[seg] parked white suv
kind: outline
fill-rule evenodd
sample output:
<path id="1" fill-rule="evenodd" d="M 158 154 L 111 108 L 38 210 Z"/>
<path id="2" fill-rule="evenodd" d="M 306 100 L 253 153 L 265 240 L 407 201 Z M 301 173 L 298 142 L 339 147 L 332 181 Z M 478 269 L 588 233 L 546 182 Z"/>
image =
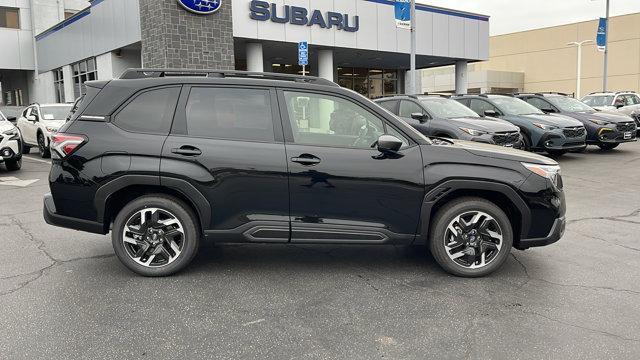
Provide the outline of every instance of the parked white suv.
<path id="1" fill-rule="evenodd" d="M 38 147 L 43 158 L 50 158 L 50 150 L 49 146 L 52 134 L 56 132 L 65 123 L 66 119 L 70 112 L 73 104 L 32 104 L 25 109 L 17 121 L 17 126 L 21 133 L 23 140 L 22 153 L 29 153 L 31 147 Z"/>
<path id="2" fill-rule="evenodd" d="M 635 111 L 640 111 L 640 96 L 636 93 L 632 91 L 626 91 L 622 92 L 600 92 L 592 93 L 582 98 L 581 101 L 594 108 L 601 111 L 613 111 L 631 116 Z"/>
<path id="3" fill-rule="evenodd" d="M 6 168 L 10 171 L 15 171 L 20 169 L 22 164 L 22 159 L 21 146 L 22 142 L 19 130 L 0 112 L 0 163 L 4 162 Z"/>

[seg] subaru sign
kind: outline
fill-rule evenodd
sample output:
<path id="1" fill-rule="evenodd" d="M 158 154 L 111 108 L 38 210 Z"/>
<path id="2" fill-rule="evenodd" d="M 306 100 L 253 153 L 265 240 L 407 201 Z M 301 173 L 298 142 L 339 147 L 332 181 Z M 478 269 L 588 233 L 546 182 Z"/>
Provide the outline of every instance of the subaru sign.
<path id="1" fill-rule="evenodd" d="M 597 45 L 599 51 L 605 51 L 606 46 L 607 30 L 607 19 L 605 18 L 600 18 L 596 37 Z"/>
<path id="2" fill-rule="evenodd" d="M 306 26 L 317 26 L 321 28 L 342 30 L 348 32 L 355 32 L 359 30 L 359 16 L 354 16 L 350 21 L 350 15 L 331 11 L 324 14 L 319 10 L 309 10 L 303 7 L 286 5 L 282 6 L 264 1 L 256 0 L 250 1 L 250 18 L 259 21 L 270 21 L 283 24 L 288 23 L 293 25 Z"/>
<path id="3" fill-rule="evenodd" d="M 298 45 L 298 65 L 303 66 L 309 65 L 308 64 L 308 44 L 305 40 L 304 42 L 299 42 Z"/>
<path id="4" fill-rule="evenodd" d="M 221 0 L 177 0 L 180 5 L 187 10 L 193 13 L 204 15 L 212 14 L 217 11 L 221 6 Z"/>

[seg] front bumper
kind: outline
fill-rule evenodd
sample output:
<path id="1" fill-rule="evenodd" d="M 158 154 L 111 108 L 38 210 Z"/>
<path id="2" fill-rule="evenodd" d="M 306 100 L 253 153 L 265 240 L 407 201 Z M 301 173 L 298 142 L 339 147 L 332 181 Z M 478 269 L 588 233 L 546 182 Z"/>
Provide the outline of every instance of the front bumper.
<path id="1" fill-rule="evenodd" d="M 517 134 L 509 135 L 498 133 L 491 133 L 485 134 L 478 136 L 474 136 L 468 135 L 464 140 L 472 141 L 477 142 L 491 144 L 499 146 L 514 148 L 519 149 L 522 147 L 522 135 L 518 132 Z"/>
<path id="2" fill-rule="evenodd" d="M 535 247 L 544 246 L 557 242 L 564 234 L 566 226 L 566 218 L 563 216 L 554 221 L 553 225 L 548 235 L 544 237 L 540 238 L 520 239 L 517 248 L 521 250 L 527 249 L 531 247 Z"/>
<path id="3" fill-rule="evenodd" d="M 17 161 L 22 158 L 21 145 L 19 140 L 10 140 L 6 141 L 0 141 L 0 162 L 9 161 Z"/>
<path id="4" fill-rule="evenodd" d="M 592 144 L 615 143 L 633 142 L 637 140 L 637 129 L 631 129 L 627 131 L 619 131 L 616 127 L 610 126 L 604 126 L 596 129 L 594 136 L 587 141 L 587 143 Z"/>
<path id="5" fill-rule="evenodd" d="M 564 134 L 564 129 L 556 129 L 545 132 L 541 137 L 537 144 L 535 145 L 534 150 L 551 151 L 565 151 L 580 150 L 586 148 L 586 141 L 587 135 L 584 129 L 581 135 L 573 137 L 569 137 Z"/>
<path id="6" fill-rule="evenodd" d="M 98 234 L 107 234 L 102 223 L 81 219 L 69 217 L 57 214 L 55 204 L 52 195 L 49 193 L 44 196 L 43 203 L 43 215 L 46 223 L 50 225 Z"/>

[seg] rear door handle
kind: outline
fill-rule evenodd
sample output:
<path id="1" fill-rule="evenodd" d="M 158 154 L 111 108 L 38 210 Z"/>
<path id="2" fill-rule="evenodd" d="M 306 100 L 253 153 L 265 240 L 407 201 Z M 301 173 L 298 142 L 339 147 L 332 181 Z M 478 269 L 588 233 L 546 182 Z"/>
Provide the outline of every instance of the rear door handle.
<path id="1" fill-rule="evenodd" d="M 301 154 L 300 156 L 291 158 L 291 161 L 294 162 L 304 165 L 315 165 L 321 162 L 321 159 L 313 155 L 309 154 Z"/>
<path id="2" fill-rule="evenodd" d="M 202 154 L 202 151 L 196 147 L 188 145 L 184 145 L 179 148 L 173 148 L 171 151 L 172 153 L 187 156 L 198 156 Z"/>

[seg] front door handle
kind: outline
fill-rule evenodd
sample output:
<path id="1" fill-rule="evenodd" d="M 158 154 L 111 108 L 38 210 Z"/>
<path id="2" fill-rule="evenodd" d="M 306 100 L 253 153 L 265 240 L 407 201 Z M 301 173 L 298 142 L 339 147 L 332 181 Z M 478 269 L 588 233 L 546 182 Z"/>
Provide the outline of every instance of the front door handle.
<path id="1" fill-rule="evenodd" d="M 179 148 L 175 148 L 171 149 L 171 153 L 187 156 L 198 156 L 202 154 L 202 151 L 196 147 L 188 145 L 184 145 Z"/>
<path id="2" fill-rule="evenodd" d="M 313 155 L 309 154 L 301 154 L 300 156 L 291 158 L 291 161 L 297 163 L 304 165 L 309 166 L 315 165 L 321 162 L 321 159 Z"/>

